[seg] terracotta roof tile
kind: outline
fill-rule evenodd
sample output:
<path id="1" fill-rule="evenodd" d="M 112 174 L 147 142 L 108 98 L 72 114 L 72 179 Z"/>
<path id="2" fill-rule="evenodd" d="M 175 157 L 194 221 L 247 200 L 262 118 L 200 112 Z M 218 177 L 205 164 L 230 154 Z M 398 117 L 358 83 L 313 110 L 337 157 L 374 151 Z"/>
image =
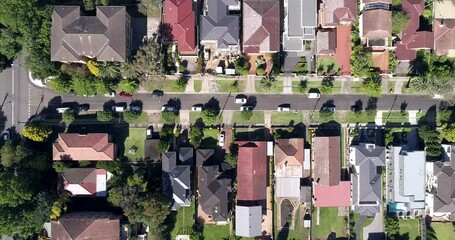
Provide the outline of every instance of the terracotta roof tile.
<path id="1" fill-rule="evenodd" d="M 363 11 L 363 37 L 366 38 L 376 39 L 381 38 L 387 38 L 391 37 L 392 23 L 392 12 L 387 10 L 379 9 Z"/>
<path id="2" fill-rule="evenodd" d="M 165 23 L 169 24 L 172 29 L 172 35 L 168 41 L 177 41 L 178 47 L 179 52 L 191 52 L 195 51 L 196 45 L 195 17 L 195 13 L 193 10 L 193 0 L 165 0 L 163 9 L 164 21 Z"/>
<path id="3" fill-rule="evenodd" d="M 59 134 L 57 139 L 53 146 L 53 161 L 63 160 L 67 160 L 82 161 L 86 160 L 99 161 L 112 161 L 115 157 L 115 149 L 114 144 L 110 142 L 109 135 L 106 133 L 93 133 L 82 135 L 75 133 L 69 133 L 65 134 Z"/>
<path id="4" fill-rule="evenodd" d="M 340 181 L 341 177 L 341 162 L 340 139 L 339 135 L 332 137 L 315 137 L 313 141 L 314 147 L 314 181 L 318 184 L 331 186 L 338 185 Z"/>

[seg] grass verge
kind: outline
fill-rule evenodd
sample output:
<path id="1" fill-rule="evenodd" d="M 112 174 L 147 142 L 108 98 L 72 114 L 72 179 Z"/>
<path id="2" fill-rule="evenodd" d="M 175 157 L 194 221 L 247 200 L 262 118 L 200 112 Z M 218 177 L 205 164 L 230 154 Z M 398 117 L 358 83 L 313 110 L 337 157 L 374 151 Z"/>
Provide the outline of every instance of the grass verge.
<path id="1" fill-rule="evenodd" d="M 218 85 L 218 92 L 244 92 L 246 87 L 246 81 L 236 80 L 217 80 L 216 82 Z"/>
<path id="2" fill-rule="evenodd" d="M 318 91 L 321 87 L 321 81 L 307 81 L 306 84 L 307 87 L 303 93 L 298 91 L 299 87 L 300 81 L 294 81 L 292 82 L 293 92 L 295 93 L 299 93 L 306 94 L 311 90 L 318 89 Z M 332 93 L 330 94 L 337 94 L 341 92 L 341 81 L 334 81 L 333 84 Z"/>
<path id="3" fill-rule="evenodd" d="M 364 111 L 361 112 L 356 114 L 357 113 L 351 112 L 346 112 L 345 118 L 345 122 L 348 123 L 364 123 L 375 122 L 375 117 L 374 115 L 372 116 L 368 114 Z"/>
<path id="4" fill-rule="evenodd" d="M 177 80 L 162 80 L 160 81 L 152 81 L 147 84 L 147 89 L 150 93 L 151 92 L 156 89 L 158 89 L 164 91 L 165 93 L 168 92 L 184 92 L 186 87 L 184 87 L 182 88 L 177 85 Z"/>
<path id="5" fill-rule="evenodd" d="M 255 86 L 256 92 L 261 93 L 282 93 L 283 91 L 283 81 L 279 81 L 277 80 L 275 87 L 276 88 L 273 88 L 271 92 L 267 92 L 262 88 L 262 84 L 261 84 L 260 80 L 256 80 L 255 82 Z"/>
<path id="6" fill-rule="evenodd" d="M 199 92 L 201 91 L 202 87 L 202 80 L 194 80 L 194 91 Z"/>
<path id="7" fill-rule="evenodd" d="M 382 114 L 383 122 L 388 123 L 405 123 L 409 122 L 409 116 L 408 112 L 404 111 L 406 112 L 385 112 Z"/>

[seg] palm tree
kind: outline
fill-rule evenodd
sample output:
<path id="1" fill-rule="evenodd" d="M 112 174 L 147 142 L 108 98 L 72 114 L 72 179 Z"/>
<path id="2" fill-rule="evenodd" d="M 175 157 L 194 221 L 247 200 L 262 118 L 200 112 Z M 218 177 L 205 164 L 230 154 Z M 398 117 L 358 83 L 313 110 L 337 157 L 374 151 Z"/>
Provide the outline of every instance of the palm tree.
<path id="1" fill-rule="evenodd" d="M 104 62 L 100 62 L 99 64 L 98 62 L 99 75 L 100 77 L 105 78 L 113 79 L 118 77 L 120 73 L 120 66 L 118 63 L 112 62 L 114 63 Z"/>
<path id="2" fill-rule="evenodd" d="M 419 93 L 422 94 L 426 94 L 429 92 L 430 88 L 429 84 L 426 78 L 422 76 L 418 76 L 420 77 L 415 77 L 411 79 L 411 84 L 414 89 Z"/>
<path id="3" fill-rule="evenodd" d="M 136 68 L 132 62 L 130 61 L 126 61 L 120 65 L 120 69 L 122 74 L 122 77 L 126 79 L 136 79 L 139 75 L 139 74 Z"/>
<path id="4" fill-rule="evenodd" d="M 265 92 L 269 93 L 274 92 L 277 86 L 277 81 L 274 77 L 268 76 L 266 76 L 260 81 L 262 90 Z"/>

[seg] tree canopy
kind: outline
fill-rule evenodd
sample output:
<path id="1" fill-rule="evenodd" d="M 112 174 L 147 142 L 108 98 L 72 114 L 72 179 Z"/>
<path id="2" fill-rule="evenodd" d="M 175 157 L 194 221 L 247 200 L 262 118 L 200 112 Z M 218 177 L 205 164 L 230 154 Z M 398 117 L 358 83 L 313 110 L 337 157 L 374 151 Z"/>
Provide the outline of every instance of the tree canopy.
<path id="1" fill-rule="evenodd" d="M 43 142 L 47 140 L 52 133 L 52 131 L 51 127 L 40 122 L 34 121 L 36 122 L 32 122 L 24 127 L 22 131 L 22 134 L 24 137 L 36 142 Z"/>

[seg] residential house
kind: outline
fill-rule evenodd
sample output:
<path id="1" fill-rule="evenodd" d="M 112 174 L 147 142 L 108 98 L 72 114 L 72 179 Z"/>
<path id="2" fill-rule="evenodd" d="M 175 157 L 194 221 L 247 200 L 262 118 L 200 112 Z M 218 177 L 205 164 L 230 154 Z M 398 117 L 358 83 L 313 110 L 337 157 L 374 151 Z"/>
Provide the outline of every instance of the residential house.
<path id="1" fill-rule="evenodd" d="M 192 193 L 191 192 L 191 170 L 193 159 L 192 148 L 188 148 L 181 148 L 179 153 L 175 152 L 169 152 L 163 153 L 161 157 L 162 165 L 162 181 L 164 193 L 174 200 L 173 201 L 171 209 L 175 211 L 179 209 L 182 206 L 190 206 Z M 191 149 L 191 155 L 189 151 Z"/>
<path id="2" fill-rule="evenodd" d="M 300 198 L 301 192 L 301 180 L 304 176 L 304 144 L 305 142 L 303 138 L 293 138 L 291 139 L 277 139 L 275 147 L 275 181 L 276 179 L 275 188 L 275 196 L 281 198 Z M 309 159 L 305 160 L 309 162 Z"/>
<path id="3" fill-rule="evenodd" d="M 451 145 L 442 145 L 443 149 L 444 149 L 441 161 L 433 162 L 426 162 L 426 191 L 427 189 L 426 198 L 426 214 L 432 218 L 432 221 L 450 221 L 455 222 L 455 149 L 453 144 Z"/>
<path id="4" fill-rule="evenodd" d="M 317 19 L 317 0 L 284 0 L 284 19 L 283 46 L 283 50 L 289 52 L 301 52 L 305 50 L 305 41 L 310 41 L 315 40 L 316 35 Z"/>
<path id="5" fill-rule="evenodd" d="M 254 54 L 276 52 L 280 52 L 280 24 L 281 20 L 280 15 L 280 0 L 243 0 L 243 36 L 243 53 L 250 54 Z"/>
<path id="6" fill-rule="evenodd" d="M 106 189 L 107 182 L 112 176 L 112 174 L 103 169 L 89 168 L 71 168 L 66 170 L 61 174 L 63 186 L 63 190 L 70 192 L 74 196 L 90 196 L 105 197 L 107 192 L 107 187 Z"/>
<path id="7" fill-rule="evenodd" d="M 110 135 L 106 133 L 90 133 L 86 134 L 72 133 L 61 133 L 53 144 L 53 160 L 56 161 L 112 161 L 115 159 L 115 146 Z"/>
<path id="8" fill-rule="evenodd" d="M 196 38 L 196 34 L 195 13 L 192 0 L 165 0 L 163 9 L 164 21 L 163 27 L 162 31 L 165 33 L 163 37 L 166 42 L 176 42 L 178 45 L 178 52 L 182 55 L 197 55 Z"/>
<path id="9" fill-rule="evenodd" d="M 384 147 L 377 146 L 374 144 L 361 143 L 361 144 L 350 147 L 350 164 L 354 166 L 355 172 L 351 174 L 351 207 L 354 212 L 363 216 L 374 217 L 376 213 L 380 213 L 382 206 L 382 169 L 385 165 L 386 151 Z"/>
<path id="10" fill-rule="evenodd" d="M 322 57 L 331 56 L 335 58 L 339 65 L 341 75 L 350 75 L 351 69 L 350 63 L 351 49 L 351 24 L 357 20 L 357 0 L 325 0 L 321 2 L 319 10 L 319 24 L 322 28 L 317 35 L 317 53 L 318 57 Z"/>
<path id="11" fill-rule="evenodd" d="M 73 212 L 62 216 L 57 220 L 51 221 L 51 231 L 52 239 L 59 240 L 74 240 L 93 239 L 116 240 L 120 239 L 120 221 L 121 217 L 112 213 L 106 212 Z"/>
<path id="12" fill-rule="evenodd" d="M 350 181 L 341 181 L 341 150 L 340 146 L 341 144 L 339 136 L 315 136 L 313 139 L 313 180 L 314 202 L 314 206 L 319 207 L 329 207 L 350 206 Z M 332 196 L 338 196 L 335 198 Z"/>
<path id="13" fill-rule="evenodd" d="M 437 55 L 445 55 L 449 57 L 455 57 L 455 2 L 451 0 L 441 0 L 439 1 L 433 1 L 433 7 L 434 11 L 433 18 L 434 44 L 434 50 Z"/>
<path id="14" fill-rule="evenodd" d="M 246 237 L 253 237 L 262 235 L 262 212 L 264 211 L 267 197 L 266 191 L 268 178 L 267 175 L 268 170 L 267 147 L 267 143 L 258 141 L 240 141 L 235 143 L 238 144 L 237 183 L 238 181 L 237 192 L 236 221 L 236 235 Z"/>
<path id="15" fill-rule="evenodd" d="M 240 22 L 239 20 L 240 16 L 239 14 L 241 3 L 239 0 L 220 0 L 216 1 L 208 0 L 204 1 L 203 13 L 201 17 L 200 28 L 200 37 L 201 45 L 211 45 L 217 52 L 221 51 L 238 53 L 239 49 Z"/>
<path id="16" fill-rule="evenodd" d="M 198 202 L 204 214 L 208 216 L 209 221 L 206 220 L 205 223 L 226 224 L 229 222 L 230 201 L 229 197 L 231 193 L 231 180 L 227 176 L 223 175 L 223 170 L 220 165 L 216 162 L 214 149 L 196 149 L 196 156 L 198 180 Z"/>
<path id="17" fill-rule="evenodd" d="M 395 146 L 390 149 L 389 158 L 387 162 L 387 178 L 388 208 L 388 212 L 400 216 L 417 216 L 422 214 L 425 207 L 425 151 L 418 151 L 408 146 Z"/>
<path id="18" fill-rule="evenodd" d="M 132 37 L 131 18 L 127 12 L 125 6 L 96 6 L 96 16 L 88 16 L 82 15 L 79 6 L 54 6 L 52 16 L 51 39 L 51 61 L 70 62 L 86 62 L 87 59 L 96 58 L 97 61 L 110 61 L 123 62 L 127 60 L 130 55 Z"/>
<path id="19" fill-rule="evenodd" d="M 416 51 L 420 49 L 432 49 L 434 44 L 434 39 L 433 32 L 429 31 L 418 31 L 420 26 L 420 18 L 424 11 L 425 7 L 425 0 L 402 0 L 401 4 L 403 9 L 409 17 L 408 24 L 406 28 L 402 33 L 399 40 L 396 44 L 396 51 L 395 51 L 397 59 L 401 61 L 413 61 L 416 57 Z"/>

